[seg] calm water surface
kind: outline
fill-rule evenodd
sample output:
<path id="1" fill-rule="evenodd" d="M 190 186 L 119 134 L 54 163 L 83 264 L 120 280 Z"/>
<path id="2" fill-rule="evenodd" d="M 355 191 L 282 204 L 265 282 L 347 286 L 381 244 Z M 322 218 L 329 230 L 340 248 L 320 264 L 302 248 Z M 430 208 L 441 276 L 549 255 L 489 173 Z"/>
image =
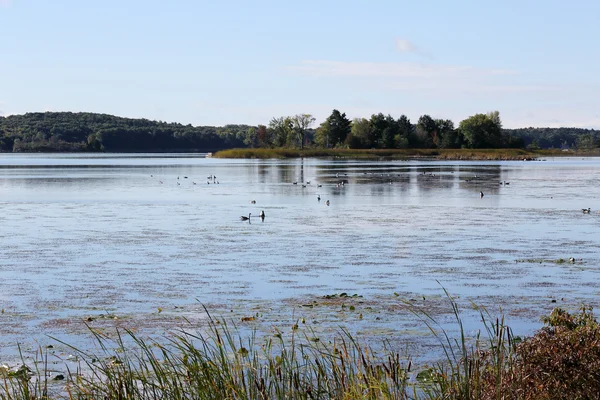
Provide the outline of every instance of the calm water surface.
<path id="1" fill-rule="evenodd" d="M 366 299 L 421 298 L 440 296 L 442 285 L 459 298 L 503 309 L 525 334 L 538 327 L 537 317 L 558 305 L 571 309 L 582 303 L 596 305 L 600 286 L 600 158 L 564 158 L 527 162 L 404 161 L 292 160 L 220 160 L 193 154 L 0 154 L 0 308 L 4 309 L 1 353 L 30 338 L 66 335 L 87 316 L 105 312 L 148 315 L 194 304 L 270 304 L 273 309 L 294 303 L 290 300 L 343 292 L 358 293 Z M 552 262 L 572 257 L 578 260 L 574 264 Z M 251 214 L 251 221 L 240 221 L 240 216 Z M 258 215 L 262 209 L 267 216 L 262 222 Z M 581 209 L 591 207 L 591 214 L 584 214 Z M 394 322 L 393 312 L 386 320 Z"/>

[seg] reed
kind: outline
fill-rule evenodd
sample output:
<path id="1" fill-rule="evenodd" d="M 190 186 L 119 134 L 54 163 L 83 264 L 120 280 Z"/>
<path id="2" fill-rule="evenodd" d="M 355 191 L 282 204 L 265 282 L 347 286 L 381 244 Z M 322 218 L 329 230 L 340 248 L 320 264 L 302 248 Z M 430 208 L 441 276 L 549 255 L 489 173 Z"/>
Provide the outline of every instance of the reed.
<path id="1" fill-rule="evenodd" d="M 0 399 L 267 399 L 421 399 L 425 400 L 574 399 L 595 399 L 600 391 L 600 328 L 590 308 L 583 308 L 577 315 L 558 309 L 543 320 L 547 326 L 523 342 L 516 339 L 502 317 L 492 317 L 485 308 L 474 305 L 484 327 L 474 338 L 466 336 L 458 303 L 447 293 L 458 334 L 449 334 L 428 311 L 412 308 L 413 313 L 422 320 L 439 342 L 443 358 L 431 366 L 414 372 L 411 357 L 402 357 L 386 343 L 378 354 L 343 328 L 332 340 L 319 340 L 314 331 L 294 328 L 288 336 L 276 329 L 268 336 L 258 337 L 256 333 L 242 334 L 236 325 L 213 319 L 207 311 L 207 326 L 198 332 L 180 331 L 173 335 L 156 340 L 140 338 L 131 330 L 118 331 L 115 339 L 89 328 L 98 346 L 98 354 L 75 348 L 63 342 L 77 353 L 80 360 L 76 370 L 68 372 L 59 386 L 49 384 L 47 374 L 47 355 L 40 349 L 35 364 L 44 367 L 31 369 L 24 364 L 15 370 L 0 369 Z"/>

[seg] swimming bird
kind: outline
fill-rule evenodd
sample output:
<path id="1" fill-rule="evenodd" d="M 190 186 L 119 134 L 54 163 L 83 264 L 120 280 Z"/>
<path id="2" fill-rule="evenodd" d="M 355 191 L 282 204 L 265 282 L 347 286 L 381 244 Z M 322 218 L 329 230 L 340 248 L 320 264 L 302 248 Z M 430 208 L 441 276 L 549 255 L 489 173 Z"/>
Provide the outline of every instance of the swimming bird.
<path id="1" fill-rule="evenodd" d="M 297 181 L 296 181 L 291 184 L 296 185 L 297 185 Z"/>
<path id="2" fill-rule="evenodd" d="M 321 199 L 320 195 L 318 193 L 317 198 L 317 200 L 320 201 Z"/>
<path id="3" fill-rule="evenodd" d="M 484 196 L 484 194 L 481 190 L 480 192 L 480 198 L 483 198 Z"/>
<path id="4" fill-rule="evenodd" d="M 318 184 L 317 187 L 322 187 L 322 184 Z"/>
<path id="5" fill-rule="evenodd" d="M 330 205 L 330 201 L 328 199 L 326 202 L 327 207 L 328 206 Z"/>
<path id="6" fill-rule="evenodd" d="M 310 184 L 311 182 L 312 181 L 307 181 L 306 184 Z"/>
<path id="7" fill-rule="evenodd" d="M 248 217 L 244 216 L 241 216 L 240 219 L 241 220 L 243 221 L 248 220 L 251 218 L 251 213 L 249 213 Z"/>
<path id="8" fill-rule="evenodd" d="M 250 203 L 251 204 L 256 204 L 256 201 L 255 200 L 251 200 Z"/>
<path id="9" fill-rule="evenodd" d="M 260 218 L 264 219 L 265 217 L 265 215 L 264 210 L 261 210 L 260 215 L 259 213 Z"/>
<path id="10" fill-rule="evenodd" d="M 591 209 L 589 208 L 585 209 L 582 209 L 582 212 L 585 214 L 589 214 L 591 211 Z"/>

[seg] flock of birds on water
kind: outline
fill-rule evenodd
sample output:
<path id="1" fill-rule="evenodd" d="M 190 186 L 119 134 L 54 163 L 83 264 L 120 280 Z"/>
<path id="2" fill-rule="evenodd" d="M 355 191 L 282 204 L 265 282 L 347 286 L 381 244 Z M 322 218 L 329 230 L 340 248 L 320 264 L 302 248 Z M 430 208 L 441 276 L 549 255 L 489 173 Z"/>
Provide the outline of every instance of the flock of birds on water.
<path id="1" fill-rule="evenodd" d="M 207 178 L 207 184 L 220 184 L 215 175 L 210 174 Z M 347 179 L 341 179 L 335 183 L 337 188 L 342 187 L 349 182 Z M 244 215 L 240 216 L 240 220 L 250 222 L 253 213 L 249 213 L 247 217 Z M 263 222 L 266 216 L 264 210 L 261 210 L 258 216 Z M 581 208 L 583 214 L 591 214 L 591 208 Z M 481 178 L 475 174 L 474 177 L 470 179 L 463 180 L 468 183 L 479 178 Z M 507 186 L 511 184 L 505 180 L 499 181 L 499 185 Z M 304 188 L 311 184 L 311 181 L 306 181 L 306 184 L 302 183 L 301 186 Z M 485 196 L 484 192 L 480 190 L 479 194 L 481 199 Z M 180 176 L 177 176 L 177 185 L 180 186 Z M 321 198 L 320 194 L 317 194 L 317 199 L 320 203 Z M 326 206 L 330 206 L 330 200 L 325 201 Z M 297 185 L 299 181 L 293 181 L 291 185 Z M 249 204 L 256 204 L 256 200 L 251 200 Z M 318 188 L 322 187 L 322 184 L 316 184 Z M 336 178 L 339 179 L 340 175 L 336 173 Z M 435 173 L 430 173 L 429 176 L 435 176 Z M 163 184 L 163 180 L 159 180 L 159 184 Z M 188 176 L 183 176 L 183 179 L 188 179 Z M 196 185 L 197 181 L 193 181 L 192 184 Z M 421 175 L 427 175 L 424 171 Z M 393 183 L 390 179 L 389 184 Z M 367 171 L 363 174 L 367 175 Z M 154 177 L 154 174 L 149 176 Z M 600 216 L 600 211 L 597 212 Z M 347 174 L 343 175 L 347 177 Z M 382 177 L 385 174 L 381 174 Z M 390 177 L 390 174 L 386 175 Z"/>

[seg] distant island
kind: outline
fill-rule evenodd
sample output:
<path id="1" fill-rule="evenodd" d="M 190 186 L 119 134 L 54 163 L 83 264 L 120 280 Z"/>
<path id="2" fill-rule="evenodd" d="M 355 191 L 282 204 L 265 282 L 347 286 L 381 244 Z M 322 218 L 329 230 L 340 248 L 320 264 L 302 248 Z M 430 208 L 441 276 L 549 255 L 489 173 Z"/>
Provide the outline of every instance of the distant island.
<path id="1" fill-rule="evenodd" d="M 331 154 L 336 151 L 340 153 L 363 149 L 362 154 L 410 153 L 423 154 L 451 154 L 447 149 L 517 149 L 535 151 L 546 149 L 588 151 L 600 151 L 600 131 L 591 129 L 569 128 L 539 128 L 503 129 L 498 111 L 474 115 L 460 122 L 456 128 L 451 120 L 434 119 L 428 115 L 422 115 L 415 124 L 404 115 L 397 119 L 389 115 L 373 114 L 369 119 L 361 118 L 350 120 L 338 110 L 333 110 L 332 114 L 317 127 L 313 128 L 316 119 L 309 114 L 272 118 L 268 125 L 227 125 L 220 127 L 187 125 L 142 119 L 125 118 L 99 113 L 48 112 L 0 117 L 0 152 L 214 152 L 227 149 L 259 149 L 254 154 L 292 154 Z"/>

